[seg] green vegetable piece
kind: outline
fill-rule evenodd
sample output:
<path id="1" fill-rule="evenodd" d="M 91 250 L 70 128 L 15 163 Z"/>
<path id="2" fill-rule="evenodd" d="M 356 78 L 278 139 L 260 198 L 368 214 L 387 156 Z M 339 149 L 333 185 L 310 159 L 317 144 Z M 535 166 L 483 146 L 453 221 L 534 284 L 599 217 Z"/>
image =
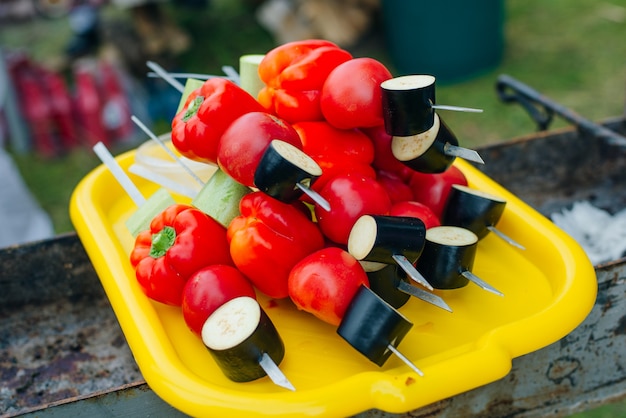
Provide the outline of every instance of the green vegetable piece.
<path id="1" fill-rule="evenodd" d="M 239 202 L 245 195 L 251 192 L 250 188 L 237 182 L 219 168 L 211 177 L 192 201 L 192 205 L 201 210 L 219 222 L 227 228 L 233 218 L 240 215 L 239 208 Z"/>
<path id="2" fill-rule="evenodd" d="M 248 55 L 244 55 L 240 57 L 239 67 L 240 75 L 240 87 L 256 98 L 260 90 L 265 86 L 264 82 L 260 79 L 258 72 L 258 67 L 264 56 L 260 54 L 250 54 Z"/>
<path id="3" fill-rule="evenodd" d="M 136 237 L 140 232 L 149 228 L 150 223 L 155 216 L 171 205 L 175 204 L 175 200 L 166 189 L 161 188 L 155 192 L 151 197 L 126 220 L 125 225 L 133 236 Z"/>

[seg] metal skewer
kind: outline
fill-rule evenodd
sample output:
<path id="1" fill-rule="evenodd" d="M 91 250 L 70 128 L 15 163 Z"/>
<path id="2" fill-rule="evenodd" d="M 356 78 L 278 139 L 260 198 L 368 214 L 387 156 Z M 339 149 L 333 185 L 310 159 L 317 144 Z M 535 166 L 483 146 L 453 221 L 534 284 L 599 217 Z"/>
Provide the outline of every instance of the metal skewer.
<path id="1" fill-rule="evenodd" d="M 443 150 L 446 155 L 458 157 L 481 164 L 484 164 L 484 160 L 480 156 L 475 150 L 473 150 L 461 147 L 448 143 L 446 143 Z"/>
<path id="2" fill-rule="evenodd" d="M 394 346 L 391 343 L 386 347 L 391 351 L 398 357 L 407 365 L 420 376 L 424 376 L 424 373 L 416 366 Z"/>
<path id="3" fill-rule="evenodd" d="M 221 67 L 223 72 L 227 75 L 227 79 L 228 78 L 238 85 L 240 84 L 240 78 L 239 74 L 234 67 L 226 65 L 225 65 Z"/>
<path id="4" fill-rule="evenodd" d="M 259 361 L 259 365 L 261 366 L 273 383 L 284 388 L 292 391 L 296 390 L 292 383 L 291 383 L 280 369 L 267 353 L 263 353 Z"/>
<path id="5" fill-rule="evenodd" d="M 184 85 L 177 80 L 173 77 L 158 64 L 151 61 L 147 61 L 147 66 L 153 70 L 157 75 L 165 80 L 169 84 L 173 87 L 177 89 L 180 93 L 184 93 Z"/>
<path id="6" fill-rule="evenodd" d="M 509 244 L 514 246 L 520 249 L 525 250 L 526 248 L 522 245 L 518 243 L 511 238 L 495 227 L 493 226 L 487 226 L 487 229 L 492 232 L 499 237 Z"/>
<path id="7" fill-rule="evenodd" d="M 397 289 L 401 291 L 424 301 L 432 304 L 449 312 L 453 312 L 447 303 L 439 296 L 429 292 L 427 292 L 404 281 L 400 279 Z"/>
<path id="8" fill-rule="evenodd" d="M 504 296 L 504 294 L 487 283 L 469 271 L 465 270 L 460 274 L 484 290 L 488 291 L 495 294 L 499 296 Z"/>
<path id="9" fill-rule="evenodd" d="M 329 202 L 318 193 L 306 186 L 300 183 L 296 183 L 296 187 L 306 194 L 308 196 L 316 203 L 325 210 L 329 212 L 331 208 Z"/>
<path id="10" fill-rule="evenodd" d="M 169 72 L 168 75 L 173 78 L 178 79 L 188 79 L 190 78 L 200 80 L 208 80 L 214 78 L 223 78 L 235 82 L 238 78 L 233 78 L 229 76 L 225 75 L 204 74 L 196 73 Z M 146 76 L 153 78 L 163 78 L 155 72 L 148 72 Z"/>
<path id="11" fill-rule="evenodd" d="M 408 277 L 430 290 L 435 290 L 432 286 L 415 268 L 412 263 L 410 263 L 406 257 L 400 254 L 394 254 L 392 257 L 397 264 L 401 267 L 408 276 Z"/>
<path id="12" fill-rule="evenodd" d="M 482 113 L 483 109 L 464 107 L 445 105 L 434 105 L 434 104 L 430 106 L 434 109 L 441 110 L 446 110 L 463 112 L 478 113 Z"/>

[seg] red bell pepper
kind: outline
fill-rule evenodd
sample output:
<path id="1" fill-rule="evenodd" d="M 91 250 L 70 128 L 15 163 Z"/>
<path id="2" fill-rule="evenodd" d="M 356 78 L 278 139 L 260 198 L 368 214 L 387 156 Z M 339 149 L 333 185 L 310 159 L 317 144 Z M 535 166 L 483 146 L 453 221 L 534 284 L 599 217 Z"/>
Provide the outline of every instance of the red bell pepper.
<path id="1" fill-rule="evenodd" d="M 135 270 L 137 279 L 143 291 L 149 298 L 165 304 L 179 306 L 182 302 L 182 293 L 188 278 L 206 266 L 217 264 L 233 265 L 226 236 L 226 228 L 205 213 L 188 205 L 175 204 L 167 208 L 153 219 L 148 230 L 142 231 L 137 237 L 129 259 Z"/>
<path id="2" fill-rule="evenodd" d="M 223 133 L 234 120 L 249 112 L 261 112 L 265 111 L 264 107 L 252 96 L 234 83 L 224 78 L 213 78 L 208 80 L 199 88 L 189 94 L 182 110 L 172 120 L 172 142 L 175 148 L 183 155 L 193 160 L 212 163 L 217 163 L 217 153 L 219 141 Z"/>
<path id="3" fill-rule="evenodd" d="M 322 169 L 322 174 L 312 185 L 313 190 L 319 192 L 324 186 L 328 180 L 337 175 L 352 172 L 357 172 L 373 178 L 377 177 L 371 164 L 374 159 L 374 145 L 367 135 L 356 129 L 337 129 L 325 121 L 305 121 L 292 124 L 298 134 L 302 143 L 302 150 L 319 164 Z M 306 197 L 302 198 L 307 201 Z"/>
<path id="4" fill-rule="evenodd" d="M 316 224 L 295 207 L 272 198 L 261 192 L 253 192 L 243 197 L 240 202 L 241 215 L 233 219 L 228 228 L 227 235 L 230 242 L 230 250 L 232 258 L 237 268 L 248 277 L 258 290 L 270 297 L 280 299 L 288 296 L 288 279 L 291 268 L 304 257 L 324 247 L 324 239 Z"/>
<path id="5" fill-rule="evenodd" d="M 320 104 L 321 90 L 326 79 L 333 69 L 352 58 L 349 52 L 328 41 L 316 39 L 290 42 L 277 47 L 268 52 L 259 65 L 258 70 L 259 76 L 266 86 L 259 92 L 258 101 L 269 111 L 291 123 L 307 120 L 323 120 Z"/>

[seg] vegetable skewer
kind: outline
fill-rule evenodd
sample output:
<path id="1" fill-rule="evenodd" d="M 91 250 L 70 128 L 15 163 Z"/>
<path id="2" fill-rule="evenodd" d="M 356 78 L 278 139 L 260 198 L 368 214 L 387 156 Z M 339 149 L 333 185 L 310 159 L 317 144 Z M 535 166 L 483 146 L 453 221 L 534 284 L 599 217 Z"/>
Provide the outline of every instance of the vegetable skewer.
<path id="1" fill-rule="evenodd" d="M 460 157 L 483 165 L 485 163 L 476 151 L 458 146 L 458 142 L 452 133 L 443 123 L 438 123 L 435 109 L 453 110 L 478 113 L 483 110 L 462 107 L 439 105 L 435 105 L 435 77 L 427 75 L 407 75 L 387 80 L 380 84 L 383 92 L 383 107 L 385 128 L 388 134 L 394 136 L 394 141 L 402 143 L 395 148 L 403 148 L 411 150 L 410 155 L 405 151 L 395 156 L 410 166 L 414 160 L 422 160 L 419 165 L 425 164 L 427 160 L 437 159 L 434 150 L 452 158 L 443 167 L 439 164 L 427 170 L 431 172 L 441 172 L 452 162 L 453 157 Z M 426 147 L 423 143 L 429 137 L 431 142 L 431 147 Z M 439 125 L 443 126 L 444 131 L 440 136 Z M 433 146 L 443 141 L 443 147 Z M 419 171 L 424 171 L 419 167 L 414 167 Z M 430 131 L 429 135 L 424 134 Z"/>

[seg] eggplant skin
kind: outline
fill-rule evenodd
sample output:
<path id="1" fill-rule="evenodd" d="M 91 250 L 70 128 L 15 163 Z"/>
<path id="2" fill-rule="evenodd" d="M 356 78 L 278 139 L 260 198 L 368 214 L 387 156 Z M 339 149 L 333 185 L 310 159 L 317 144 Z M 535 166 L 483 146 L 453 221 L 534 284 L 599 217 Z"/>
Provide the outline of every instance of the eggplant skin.
<path id="1" fill-rule="evenodd" d="M 419 134 L 428 130 L 433 126 L 435 114 L 432 106 L 435 102 L 435 77 L 428 75 L 406 75 L 384 81 L 381 85 L 383 108 L 383 116 L 386 132 L 393 136 L 410 136 Z"/>
<path id="2" fill-rule="evenodd" d="M 264 153 L 255 172 L 254 179 L 255 187 L 272 197 L 286 203 L 294 202 L 304 193 L 295 184 L 300 183 L 306 187 L 310 187 L 321 175 L 322 171 L 318 164 L 310 157 L 290 144 L 279 140 L 273 140 Z"/>
<path id="3" fill-rule="evenodd" d="M 398 290 L 399 282 L 402 280 L 406 280 L 406 273 L 398 266 L 394 264 L 389 264 L 382 269 L 367 273 L 371 290 L 378 295 L 386 302 L 396 309 L 398 309 L 405 305 L 411 297 L 408 293 Z"/>
<path id="4" fill-rule="evenodd" d="M 365 286 L 361 286 L 349 306 L 337 330 L 338 334 L 354 348 L 375 364 L 382 366 L 393 353 L 388 347 L 391 343 L 396 347 L 410 330 L 413 324 L 395 309 L 370 289 Z"/>
<path id="5" fill-rule="evenodd" d="M 477 190 L 473 190 L 466 186 L 454 185 L 451 190 L 442 216 L 442 223 L 449 225 L 465 228 L 473 232 L 481 239 L 485 237 L 489 231 L 488 227 L 496 225 L 503 214 L 507 202 L 495 196 L 490 196 Z"/>
<path id="6" fill-rule="evenodd" d="M 471 271 L 473 266 L 478 240 L 476 236 L 470 231 L 463 228 L 451 226 L 440 226 L 433 228 L 427 232 L 427 237 L 423 252 L 416 264 L 416 268 L 429 282 L 435 289 L 456 289 L 466 286 L 470 281 L 461 274 L 465 271 Z M 444 244 L 431 240 L 428 235 L 440 231 L 445 233 L 446 229 L 452 232 L 458 230 L 472 237 L 471 241 L 463 242 L 458 245 L 448 244 Z"/>

